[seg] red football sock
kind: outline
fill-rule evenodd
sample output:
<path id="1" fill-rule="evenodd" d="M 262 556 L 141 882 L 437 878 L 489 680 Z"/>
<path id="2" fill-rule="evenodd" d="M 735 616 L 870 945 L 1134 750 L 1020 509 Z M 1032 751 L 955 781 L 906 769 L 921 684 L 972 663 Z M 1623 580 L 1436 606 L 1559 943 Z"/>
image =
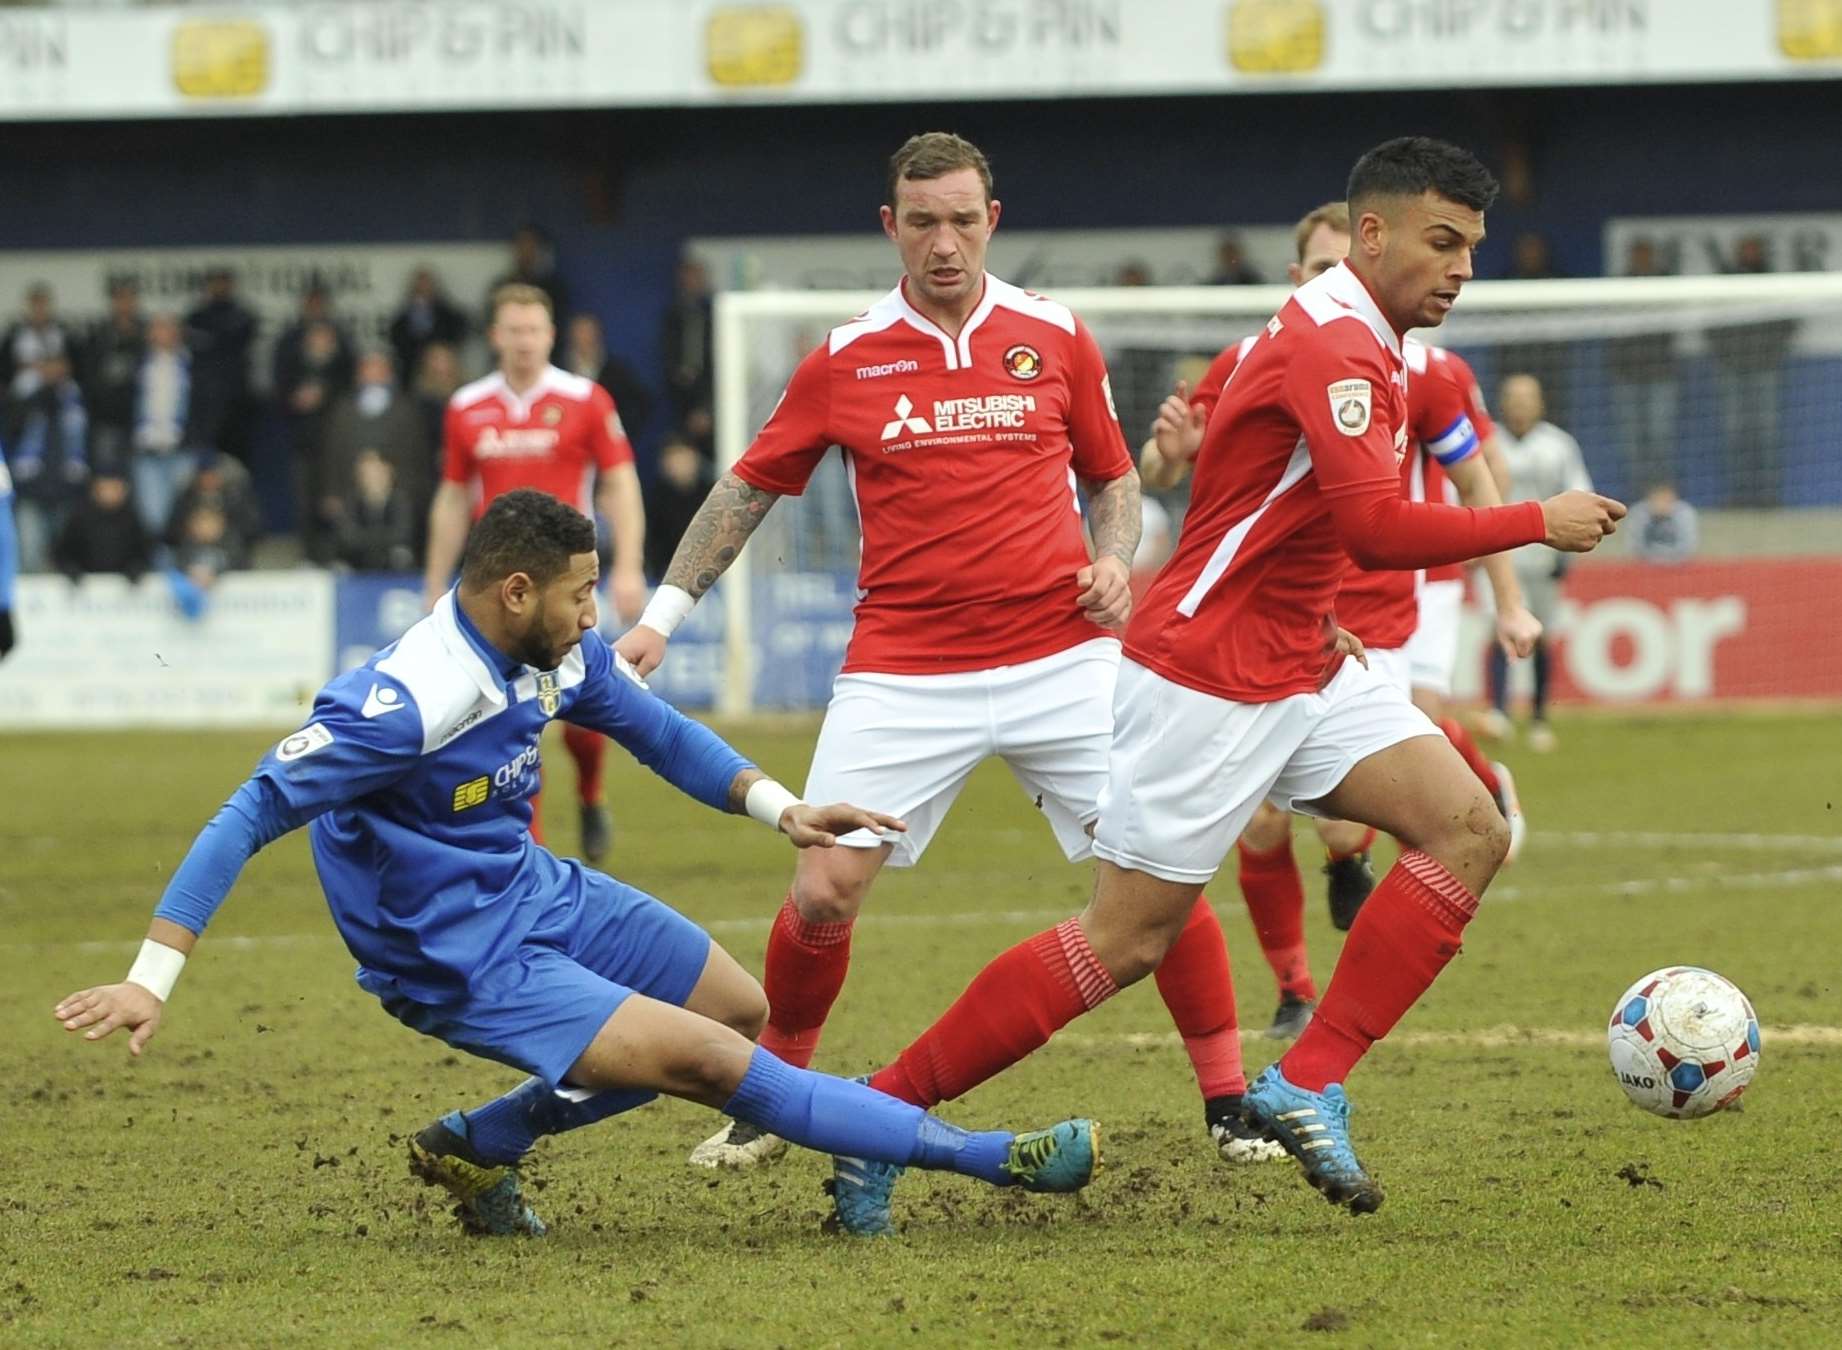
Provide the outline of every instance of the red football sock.
<path id="1" fill-rule="evenodd" d="M 1228 953 L 1218 918 L 1206 898 L 1199 896 L 1180 936 L 1156 971 L 1157 987 L 1181 1036 L 1205 1102 L 1214 1097 L 1243 1094 L 1246 1085 Z"/>
<path id="2" fill-rule="evenodd" d="M 1342 1081 L 1373 1043 L 1388 1033 L 1460 949 L 1463 930 L 1476 912 L 1478 899 L 1440 863 L 1420 850 L 1406 850 L 1365 902 L 1351 930 L 1324 997 L 1303 1034 L 1279 1062 L 1287 1080 L 1312 1092 Z"/>
<path id="3" fill-rule="evenodd" d="M 1243 843 L 1238 845 L 1239 883 L 1263 952 L 1274 972 L 1282 994 L 1313 1001 L 1318 993 L 1310 972 L 1303 930 L 1303 882 L 1289 838 L 1268 852 L 1255 851 Z"/>
<path id="4" fill-rule="evenodd" d="M 1357 846 L 1343 852 L 1326 847 L 1326 858 L 1332 862 L 1338 862 L 1368 852 L 1372 847 L 1377 836 L 1377 830 L 1368 827 Z"/>
<path id="5" fill-rule="evenodd" d="M 1462 723 L 1452 717 L 1440 720 L 1438 726 L 1494 799 L 1501 799 L 1500 782 L 1493 768 Z"/>
<path id="6" fill-rule="evenodd" d="M 957 1097 L 1038 1049 L 1062 1026 L 1117 992 L 1116 984 L 1094 954 L 1077 920 L 1072 918 L 1000 954 L 979 973 L 958 1000 L 893 1063 L 873 1076 L 870 1086 L 924 1108 Z"/>
<path id="7" fill-rule="evenodd" d="M 599 805 L 602 795 L 602 769 L 607 740 L 600 733 L 571 724 L 566 724 L 563 733 L 565 745 L 576 764 L 578 798 L 583 805 Z"/>
<path id="8" fill-rule="evenodd" d="M 812 923 L 801 917 L 790 895 L 782 906 L 771 931 L 766 953 L 763 985 L 769 1004 L 769 1019 L 758 1044 L 794 1067 L 807 1068 L 814 1057 L 825 1020 L 844 983 L 849 961 L 853 921 L 825 924 Z"/>

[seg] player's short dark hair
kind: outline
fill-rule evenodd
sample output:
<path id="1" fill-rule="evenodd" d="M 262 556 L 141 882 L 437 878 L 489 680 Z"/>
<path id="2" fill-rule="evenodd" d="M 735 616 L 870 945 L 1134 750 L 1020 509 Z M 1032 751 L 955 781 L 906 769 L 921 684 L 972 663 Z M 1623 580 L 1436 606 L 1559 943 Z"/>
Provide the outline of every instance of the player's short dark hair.
<path id="1" fill-rule="evenodd" d="M 993 172 L 984 153 L 968 140 L 950 132 L 927 132 L 912 136 L 890 157 L 885 202 L 893 207 L 896 202 L 898 185 L 904 179 L 922 181 L 936 179 L 959 170 L 969 168 L 976 170 L 982 183 L 987 204 L 994 198 Z"/>
<path id="2" fill-rule="evenodd" d="M 1359 215 L 1363 208 L 1380 196 L 1418 197 L 1429 191 L 1482 213 L 1495 201 L 1500 186 L 1486 167 L 1470 152 L 1452 144 L 1427 137 L 1413 136 L 1392 139 L 1372 148 L 1358 160 L 1349 177 L 1346 196 L 1352 215 Z"/>
<path id="3" fill-rule="evenodd" d="M 526 574 L 541 587 L 566 571 L 573 557 L 596 551 L 595 525 L 579 511 L 550 494 L 525 487 L 500 495 L 490 504 L 469 535 L 461 565 L 462 584 L 471 590 L 489 586 L 518 571 Z"/>

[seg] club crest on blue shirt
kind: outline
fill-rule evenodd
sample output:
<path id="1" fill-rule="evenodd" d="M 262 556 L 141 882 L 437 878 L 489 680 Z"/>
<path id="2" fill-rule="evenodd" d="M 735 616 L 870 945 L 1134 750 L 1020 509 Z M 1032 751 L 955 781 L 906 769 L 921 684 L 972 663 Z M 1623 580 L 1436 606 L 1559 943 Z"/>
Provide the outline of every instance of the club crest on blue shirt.
<path id="1" fill-rule="evenodd" d="M 556 672 L 541 672 L 536 675 L 536 696 L 541 711 L 547 716 L 555 716 L 560 706 L 561 694 Z"/>

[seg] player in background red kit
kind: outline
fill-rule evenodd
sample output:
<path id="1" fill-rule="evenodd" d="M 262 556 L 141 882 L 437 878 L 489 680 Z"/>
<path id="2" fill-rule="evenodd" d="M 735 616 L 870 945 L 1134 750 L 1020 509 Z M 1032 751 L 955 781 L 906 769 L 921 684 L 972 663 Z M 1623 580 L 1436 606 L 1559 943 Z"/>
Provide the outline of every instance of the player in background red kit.
<path id="1" fill-rule="evenodd" d="M 643 573 L 644 511 L 632 452 L 610 394 L 598 384 L 549 363 L 556 332 L 549 297 L 537 287 L 510 283 L 494 292 L 489 337 L 500 360 L 496 372 L 456 390 L 445 414 L 442 479 L 431 505 L 424 600 L 429 608 L 450 586 L 471 525 L 495 497 L 518 487 L 545 491 L 610 526 L 613 550 L 611 597 L 618 615 L 627 622 L 639 613 L 647 595 Z M 564 728 L 564 742 L 576 764 L 582 853 L 589 862 L 600 862 L 612 844 L 612 821 L 602 801 L 602 767 L 606 741 L 600 734 L 571 725 Z M 533 797 L 532 835 L 542 841 L 540 803 Z"/>
<path id="2" fill-rule="evenodd" d="M 1447 501 L 1450 480 L 1462 505 L 1477 507 L 1501 506 L 1498 451 L 1467 365 L 1449 353 L 1408 338 L 1402 345 L 1407 370 L 1409 453 L 1402 461 L 1402 491 L 1411 500 Z M 1289 1041 L 1303 1031 L 1317 1000 L 1303 932 L 1303 880 L 1293 851 L 1291 817 L 1263 801 L 1237 845 L 1240 886 L 1265 956 L 1280 986 L 1281 998 L 1268 1036 Z M 1371 665 L 1381 669 L 1422 705 L 1414 646 L 1420 637 L 1426 579 L 1449 568 L 1414 571 L 1367 571 L 1352 562 L 1336 597 L 1337 622 L 1362 639 Z M 1252 337 L 1218 354 L 1192 394 L 1182 385 L 1160 408 L 1152 436 L 1141 450 L 1141 477 L 1153 488 L 1171 487 L 1186 475 L 1199 449 L 1206 423 L 1235 369 L 1257 340 Z M 1332 926 L 1347 932 L 1374 883 L 1367 852 L 1376 833 L 1365 826 L 1320 818 L 1314 821 L 1327 852 Z M 1287 269 L 1295 286 L 1320 275 L 1347 258 L 1350 244 L 1348 206 L 1331 201 L 1304 216 L 1294 230 L 1299 259 Z M 1523 655 L 1541 627 L 1528 612 L 1509 558 L 1497 555 L 1484 563 L 1493 591 L 1499 641 L 1510 654 Z M 1460 723 L 1447 718 L 1439 724 L 1492 796 L 1512 830 L 1511 860 L 1519 848 L 1525 824 L 1509 770 L 1486 761 Z M 1457 638 L 1454 613 L 1448 635 Z"/>
<path id="3" fill-rule="evenodd" d="M 847 972 L 852 924 L 881 867 L 915 864 L 974 767 L 999 756 L 1039 805 L 1069 859 L 1087 858 L 1110 742 L 1120 622 L 1130 610 L 1128 567 L 1142 530 L 1139 487 L 1111 400 L 1105 363 L 1088 329 L 1065 307 L 986 274 L 983 259 L 1000 214 L 984 154 L 961 138 L 934 132 L 913 138 L 892 158 L 881 220 L 905 267 L 901 283 L 868 311 L 836 329 L 801 363 L 755 444 L 718 482 L 688 529 L 646 614 L 616 647 L 643 675 L 661 663 L 671 630 L 718 578 L 780 495 L 797 495 L 830 446 L 842 447 L 863 527 L 856 626 L 819 737 L 805 791 L 809 800 L 848 790 L 908 822 L 896 842 L 859 831 L 821 861 L 801 861 L 771 933 L 764 968 L 771 1017 L 761 1043 L 786 1061 L 807 1065 Z M 1225 945 L 1213 909 L 1194 896 L 1181 938 L 1159 972 L 1159 987 L 1195 1068 L 1212 1142 L 1225 1161 L 1275 1157 L 1271 1142 L 1246 1138 L 1237 1103 L 1245 1084 Z M 743 1166 L 785 1147 L 737 1123 L 698 1148 L 693 1163 Z M 834 1180 L 848 1231 L 887 1232 L 887 1211 L 852 1207 L 864 1163 L 840 1158 Z M 1094 558 L 1084 542 L 1076 480 L 1086 485 Z"/>
<path id="4" fill-rule="evenodd" d="M 1508 846 L 1508 825 L 1462 758 L 1398 686 L 1336 650 L 1333 604 L 1350 559 L 1370 568 L 1420 568 L 1540 541 L 1567 551 L 1590 551 L 1625 512 L 1620 503 L 1586 492 L 1480 510 L 1404 499 L 1399 465 L 1408 448 L 1403 334 L 1442 321 L 1468 278 L 1496 183 L 1470 153 L 1417 136 L 1382 143 L 1356 163 L 1347 192 L 1355 245 L 1349 259 L 1298 289 L 1244 355 L 1208 425 L 1177 550 L 1136 610 L 1125 637 L 1107 784 L 1095 833 L 1097 891 L 1084 913 L 1003 953 L 940 1019 L 871 1082 L 915 1104 L 953 1099 L 1040 1047 L 1058 1028 L 1159 967 L 1195 903 L 1262 800 L 1387 830 L 1404 850 L 1360 911 L 1317 1012 L 1296 1043 L 1250 1085 L 1242 1103 L 1249 1120 L 1301 1161 L 1308 1182 L 1358 1213 L 1377 1209 L 1383 1196 L 1350 1147 L 1344 1079 L 1373 1043 L 1388 1033 L 1451 958 Z"/>

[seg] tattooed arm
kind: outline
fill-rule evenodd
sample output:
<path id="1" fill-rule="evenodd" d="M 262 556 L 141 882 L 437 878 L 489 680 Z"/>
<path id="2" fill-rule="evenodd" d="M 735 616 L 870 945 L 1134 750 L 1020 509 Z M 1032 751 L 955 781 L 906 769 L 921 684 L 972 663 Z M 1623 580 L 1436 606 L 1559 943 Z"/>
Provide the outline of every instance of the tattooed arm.
<path id="1" fill-rule="evenodd" d="M 615 642 L 615 650 L 644 678 L 663 662 L 669 637 L 698 601 L 729 567 L 779 496 L 754 487 L 729 470 L 720 477 L 682 536 L 662 583 L 636 625 Z"/>
<path id="2" fill-rule="evenodd" d="M 686 529 L 676 549 L 662 584 L 682 588 L 695 600 L 701 598 L 729 567 L 779 496 L 753 487 L 729 470 L 721 476 Z"/>
<path id="3" fill-rule="evenodd" d="M 1115 627 L 1125 622 L 1131 610 L 1130 569 L 1142 533 L 1141 494 L 1138 474 L 1130 468 L 1124 475 L 1108 480 L 1084 480 L 1083 485 L 1089 492 L 1088 519 L 1096 556 L 1095 563 L 1078 571 L 1076 583 L 1082 590 L 1076 601 L 1091 620 L 1106 627 Z"/>

